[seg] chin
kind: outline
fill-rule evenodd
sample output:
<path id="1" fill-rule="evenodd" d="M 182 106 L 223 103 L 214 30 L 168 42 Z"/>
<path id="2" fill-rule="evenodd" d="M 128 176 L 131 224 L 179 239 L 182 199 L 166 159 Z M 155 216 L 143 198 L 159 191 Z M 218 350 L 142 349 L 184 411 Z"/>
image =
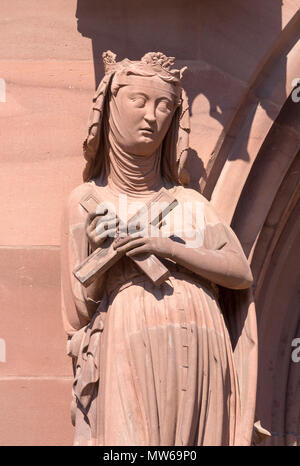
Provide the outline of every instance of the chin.
<path id="1" fill-rule="evenodd" d="M 141 139 L 128 151 L 138 156 L 146 156 L 150 155 L 155 152 L 157 148 L 157 144 L 153 144 L 153 139 L 148 138 L 150 137 L 146 137 L 141 140 Z"/>
<path id="2" fill-rule="evenodd" d="M 156 138 L 153 134 L 148 134 L 140 136 L 138 142 L 137 140 L 137 144 L 153 144 Z"/>

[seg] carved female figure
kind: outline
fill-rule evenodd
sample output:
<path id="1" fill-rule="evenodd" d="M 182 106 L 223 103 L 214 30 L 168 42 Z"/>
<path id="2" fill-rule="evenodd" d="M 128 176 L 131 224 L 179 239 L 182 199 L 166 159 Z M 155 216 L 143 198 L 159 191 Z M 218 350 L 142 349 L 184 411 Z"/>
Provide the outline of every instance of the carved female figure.
<path id="1" fill-rule="evenodd" d="M 184 187 L 189 178 L 185 165 L 188 146 L 189 118 L 187 99 L 180 83 L 183 70 L 172 70 L 173 60 L 160 53 L 148 53 L 139 61 L 124 60 L 116 63 L 114 54 L 107 52 L 103 54 L 106 73 L 95 94 L 84 152 L 87 162 L 84 174 L 84 182 L 71 193 L 63 218 L 62 258 L 63 312 L 65 328 L 69 336 L 69 354 L 73 356 L 75 373 L 72 414 L 75 427 L 75 445 L 248 445 L 251 440 L 255 401 L 256 379 L 256 337 L 255 314 L 249 291 L 252 281 L 251 271 L 238 240 L 231 228 L 222 221 L 207 200 L 195 190 Z M 161 225 L 160 234 L 152 236 L 147 228 L 134 234 L 119 235 L 125 214 L 120 207 L 120 194 L 133 215 L 138 205 L 148 201 L 163 189 L 176 199 L 177 205 Z M 73 270 L 96 249 L 103 246 L 104 238 L 117 237 L 112 246 L 118 253 L 120 259 L 86 288 L 74 277 Z M 152 253 L 169 269 L 170 276 L 157 287 L 132 259 Z M 118 221 L 97 209 L 91 216 L 81 205 L 82 199 L 90 192 L 114 207 Z"/>

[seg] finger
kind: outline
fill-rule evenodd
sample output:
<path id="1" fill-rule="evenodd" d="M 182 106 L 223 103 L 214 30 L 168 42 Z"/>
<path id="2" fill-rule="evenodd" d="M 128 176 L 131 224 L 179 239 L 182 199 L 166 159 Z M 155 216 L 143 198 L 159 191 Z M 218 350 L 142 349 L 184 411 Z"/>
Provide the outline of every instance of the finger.
<path id="1" fill-rule="evenodd" d="M 112 222 L 98 222 L 95 229 L 96 233 L 100 235 L 101 234 L 104 232 L 108 232 L 112 230 L 116 230 L 117 226 L 116 222 L 114 221 Z"/>
<path id="2" fill-rule="evenodd" d="M 95 217 L 99 217 L 99 218 L 104 216 L 106 214 L 102 214 L 98 212 L 99 213 L 95 212 L 89 212 L 87 218 L 87 223 L 91 223 L 94 219 Z"/>
<path id="3" fill-rule="evenodd" d="M 101 216 L 97 215 L 92 219 L 90 224 L 87 223 L 86 226 L 86 230 L 88 234 L 90 234 L 92 233 L 94 229 L 96 229 L 98 225 L 101 225 L 101 223 L 106 224 L 110 223 L 117 224 L 114 222 L 109 222 L 109 220 L 105 218 L 104 220 Z"/>
<path id="4" fill-rule="evenodd" d="M 142 238 L 143 236 L 138 233 L 134 235 L 119 236 L 115 241 L 114 244 L 114 249 L 118 249 L 124 245 L 135 239 Z"/>
<path id="5" fill-rule="evenodd" d="M 88 236 L 95 241 L 96 241 L 99 239 L 104 239 L 108 237 L 115 238 L 117 237 L 117 228 L 114 227 L 107 230 L 104 230 L 100 233 L 99 233 L 95 230 Z"/>
<path id="6" fill-rule="evenodd" d="M 102 245 L 106 238 L 105 237 L 103 238 L 98 238 L 91 240 L 91 242 L 94 246 L 96 249 L 100 247 Z"/>
<path id="7" fill-rule="evenodd" d="M 150 252 L 150 249 L 148 244 L 144 244 L 144 245 L 137 247 L 136 248 L 126 252 L 126 256 L 128 257 L 132 257 L 137 255 L 139 254 L 146 253 Z"/>
<path id="8" fill-rule="evenodd" d="M 115 240 L 113 244 L 113 248 L 116 249 L 126 244 L 130 239 L 128 235 L 124 235 L 126 236 L 119 235 Z"/>
<path id="9" fill-rule="evenodd" d="M 93 229 L 89 229 L 89 227 L 86 232 L 88 237 L 90 241 L 95 242 L 99 240 L 104 239 L 109 236 L 115 238 L 117 235 L 117 228 L 115 224 L 112 224 L 106 231 L 103 227 L 100 231 L 97 227 Z"/>
<path id="10" fill-rule="evenodd" d="M 87 232 L 92 232 L 96 227 L 97 223 L 99 219 L 98 215 L 97 217 L 93 218 L 90 223 L 91 224 L 88 224 L 86 228 Z"/>
<path id="11" fill-rule="evenodd" d="M 98 223 L 96 222 L 99 221 L 109 222 L 114 221 L 117 223 L 119 223 L 119 219 L 118 218 L 114 212 L 99 213 L 91 212 L 93 213 L 89 213 L 86 220 L 86 224 Z"/>
<path id="12" fill-rule="evenodd" d="M 142 238 L 137 238 L 139 239 L 135 239 L 118 248 L 118 252 L 125 253 L 137 247 L 144 245 L 147 240 L 148 239 Z"/>
<path id="13" fill-rule="evenodd" d="M 104 235 L 100 237 L 98 236 L 90 239 L 91 243 L 95 245 L 96 247 L 97 248 L 101 246 L 108 238 L 108 236 L 106 235 Z"/>

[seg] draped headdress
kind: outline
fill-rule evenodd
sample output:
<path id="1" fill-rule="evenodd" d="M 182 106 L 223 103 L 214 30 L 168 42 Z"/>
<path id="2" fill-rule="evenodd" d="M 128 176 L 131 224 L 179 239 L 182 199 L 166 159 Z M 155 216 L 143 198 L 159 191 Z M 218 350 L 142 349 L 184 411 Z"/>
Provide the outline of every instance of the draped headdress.
<path id="1" fill-rule="evenodd" d="M 165 179 L 176 184 L 188 185 L 189 181 L 189 175 L 186 167 L 189 143 L 190 124 L 188 100 L 185 92 L 181 85 L 181 79 L 186 67 L 179 70 L 172 68 L 175 58 L 167 56 L 160 52 L 150 52 L 144 55 L 139 62 L 125 59 L 116 63 L 116 56 L 112 51 L 107 51 L 102 54 L 105 74 L 96 91 L 93 99 L 93 103 L 89 118 L 87 136 L 83 144 L 83 151 L 86 161 L 86 165 L 83 174 L 83 181 L 88 181 L 102 174 L 101 171 L 105 170 L 103 147 L 103 123 L 106 111 L 106 101 L 110 92 L 116 94 L 120 86 L 131 84 L 131 76 L 156 77 L 161 78 L 161 85 L 162 89 L 166 87 L 173 93 L 176 99 L 177 107 L 172 119 L 170 126 L 162 144 L 161 172 Z"/>

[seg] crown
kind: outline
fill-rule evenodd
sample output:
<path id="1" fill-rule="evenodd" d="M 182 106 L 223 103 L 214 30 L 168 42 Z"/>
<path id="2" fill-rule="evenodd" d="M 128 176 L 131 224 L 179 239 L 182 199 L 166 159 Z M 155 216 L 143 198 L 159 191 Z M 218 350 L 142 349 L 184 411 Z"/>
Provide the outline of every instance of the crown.
<path id="1" fill-rule="evenodd" d="M 175 69 L 171 69 L 175 61 L 175 57 L 168 57 L 160 52 L 148 52 L 142 57 L 140 61 L 131 61 L 127 58 L 119 62 L 116 62 L 117 55 L 109 50 L 102 53 L 102 57 L 104 66 L 105 73 L 113 71 L 117 71 L 123 69 L 129 68 L 131 66 L 147 67 L 151 67 L 154 71 L 158 72 L 162 72 L 169 75 L 171 79 L 175 79 L 180 80 L 182 77 L 184 72 L 187 68 L 186 66 L 179 70 Z"/>

